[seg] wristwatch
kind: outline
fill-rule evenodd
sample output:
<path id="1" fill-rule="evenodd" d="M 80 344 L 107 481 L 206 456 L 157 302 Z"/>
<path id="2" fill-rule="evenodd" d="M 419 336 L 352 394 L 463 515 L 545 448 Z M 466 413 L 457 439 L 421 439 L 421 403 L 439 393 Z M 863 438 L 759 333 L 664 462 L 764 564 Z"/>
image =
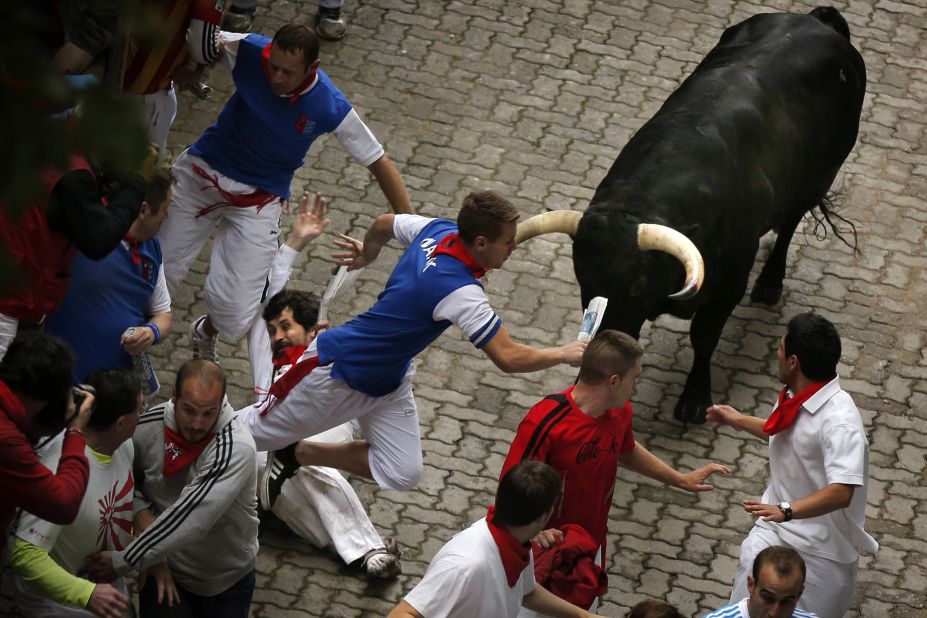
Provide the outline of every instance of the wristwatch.
<path id="1" fill-rule="evenodd" d="M 784 521 L 787 522 L 791 520 L 793 515 L 791 502 L 787 501 L 778 501 L 777 506 L 782 512 L 784 516 Z"/>

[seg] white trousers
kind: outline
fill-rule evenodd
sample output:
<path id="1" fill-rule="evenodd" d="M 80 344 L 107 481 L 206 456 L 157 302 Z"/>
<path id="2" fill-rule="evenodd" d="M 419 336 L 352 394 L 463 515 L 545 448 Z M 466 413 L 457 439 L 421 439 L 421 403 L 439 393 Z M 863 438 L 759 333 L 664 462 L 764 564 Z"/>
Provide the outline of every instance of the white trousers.
<path id="1" fill-rule="evenodd" d="M 169 131 L 176 116 L 177 110 L 177 102 L 176 93 L 172 84 L 168 89 L 142 96 L 144 118 L 147 123 L 149 139 L 153 145 L 157 147 L 159 152 L 158 165 L 163 163 Z"/>
<path id="2" fill-rule="evenodd" d="M 817 614 L 821 618 L 842 618 L 851 605 L 857 577 L 858 560 L 850 563 L 842 563 L 807 554 L 783 541 L 775 531 L 755 525 L 741 544 L 739 562 L 730 602 L 734 604 L 749 596 L 746 578 L 751 575 L 754 559 L 761 550 L 773 546 L 786 546 L 798 551 L 806 564 L 806 577 L 804 591 L 798 603 L 797 608 Z"/>
<path id="3" fill-rule="evenodd" d="M 259 450 L 271 450 L 284 447 L 308 436 L 312 436 L 355 419 L 370 446 L 368 460 L 373 478 L 382 489 L 408 490 L 417 485 L 421 477 L 423 465 L 417 412 L 411 386 L 414 371 L 411 366 L 398 389 L 386 396 L 374 398 L 354 390 L 342 381 L 331 378 L 331 365 L 318 367 L 299 382 L 283 401 L 277 403 L 264 417 L 260 413 L 268 407 L 268 401 L 250 406 L 238 412 L 239 419 L 249 429 Z M 314 342 L 303 357 L 307 358 L 316 354 Z"/>
<path id="4" fill-rule="evenodd" d="M 247 332 L 260 304 L 267 277 L 277 249 L 281 203 L 278 198 L 261 208 L 226 205 L 204 213 L 203 209 L 229 202 L 214 185 L 212 179 L 228 194 L 244 195 L 256 191 L 255 187 L 231 180 L 210 167 L 205 161 L 184 151 L 172 166 L 174 178 L 171 209 L 159 232 L 159 238 L 163 254 L 165 276 L 170 293 L 174 296 L 211 233 L 216 230 L 205 288 L 205 299 L 210 318 L 219 331 L 230 340 L 237 341 Z M 205 178 L 194 171 L 195 165 L 211 178 Z"/>
<path id="5" fill-rule="evenodd" d="M 332 546 L 345 563 L 349 564 L 363 557 L 372 550 L 385 549 L 385 545 L 374 527 L 352 487 L 339 471 L 329 467 L 313 466 L 304 466 L 291 478 L 283 484 L 280 494 L 274 504 L 273 513 L 292 530 L 318 548 Z M 353 440 L 353 428 L 347 423 L 307 439 L 319 442 L 347 442 Z"/>
<path id="6" fill-rule="evenodd" d="M 2 360 L 7 350 L 17 334 L 18 326 L 18 320 L 4 314 L 0 314 L 0 360 Z"/>

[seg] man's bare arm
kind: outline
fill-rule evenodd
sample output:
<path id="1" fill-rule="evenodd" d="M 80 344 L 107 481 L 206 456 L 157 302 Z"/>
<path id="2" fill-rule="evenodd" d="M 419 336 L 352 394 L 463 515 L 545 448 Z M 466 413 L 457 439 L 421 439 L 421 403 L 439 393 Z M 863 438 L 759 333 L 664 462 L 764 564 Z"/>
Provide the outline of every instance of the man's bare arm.
<path id="1" fill-rule="evenodd" d="M 416 610 L 413 607 L 403 600 L 398 603 L 388 615 L 387 618 L 426 618 Z"/>
<path id="2" fill-rule="evenodd" d="M 573 341 L 561 346 L 549 348 L 535 348 L 514 342 L 511 338 L 504 324 L 482 348 L 496 366 L 506 373 L 520 373 L 537 371 L 561 364 L 568 364 L 574 367 L 578 367 L 584 350 L 588 342 L 584 341 Z"/>
<path id="3" fill-rule="evenodd" d="M 401 176 L 386 154 L 367 167 L 377 181 L 383 193 L 395 214 L 409 214 L 413 212 L 410 199 L 406 188 Z"/>

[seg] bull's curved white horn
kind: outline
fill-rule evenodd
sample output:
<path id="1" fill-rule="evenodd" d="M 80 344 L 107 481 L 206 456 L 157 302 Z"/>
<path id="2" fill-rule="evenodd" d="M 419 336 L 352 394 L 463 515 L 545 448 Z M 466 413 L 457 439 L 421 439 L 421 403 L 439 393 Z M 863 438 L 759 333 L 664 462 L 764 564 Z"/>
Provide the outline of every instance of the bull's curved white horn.
<path id="1" fill-rule="evenodd" d="M 544 234 L 558 232 L 567 234 L 571 236 L 575 236 L 579 221 L 582 216 L 581 212 L 569 210 L 555 210 L 536 215 L 518 224 L 516 235 L 516 243 L 520 243 L 536 236 Z"/>
<path id="2" fill-rule="evenodd" d="M 669 296 L 673 300 L 684 300 L 692 297 L 699 291 L 704 279 L 704 263 L 699 251 L 688 237 L 674 229 L 663 225 L 642 223 L 638 225 L 638 247 L 642 250 L 656 250 L 665 252 L 677 258 L 684 266 L 686 273 L 685 285 L 680 291 Z"/>

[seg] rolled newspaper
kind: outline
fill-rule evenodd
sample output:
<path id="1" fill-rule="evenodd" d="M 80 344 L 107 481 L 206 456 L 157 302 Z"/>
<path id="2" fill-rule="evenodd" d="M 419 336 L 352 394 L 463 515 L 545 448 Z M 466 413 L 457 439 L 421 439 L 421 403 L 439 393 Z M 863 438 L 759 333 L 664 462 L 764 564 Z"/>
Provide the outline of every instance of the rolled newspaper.
<path id="1" fill-rule="evenodd" d="M 343 290 L 354 285 L 362 269 L 348 271 L 347 266 L 341 266 L 332 278 L 320 302 L 320 307 L 317 321 L 322 322 L 328 320 L 328 310 L 330 305 L 336 297 L 340 295 Z"/>
<path id="2" fill-rule="evenodd" d="M 594 297 L 584 312 L 578 336 L 578 341 L 583 341 L 591 339 L 596 333 L 602 321 L 608 303 L 608 299 L 603 297 Z"/>

